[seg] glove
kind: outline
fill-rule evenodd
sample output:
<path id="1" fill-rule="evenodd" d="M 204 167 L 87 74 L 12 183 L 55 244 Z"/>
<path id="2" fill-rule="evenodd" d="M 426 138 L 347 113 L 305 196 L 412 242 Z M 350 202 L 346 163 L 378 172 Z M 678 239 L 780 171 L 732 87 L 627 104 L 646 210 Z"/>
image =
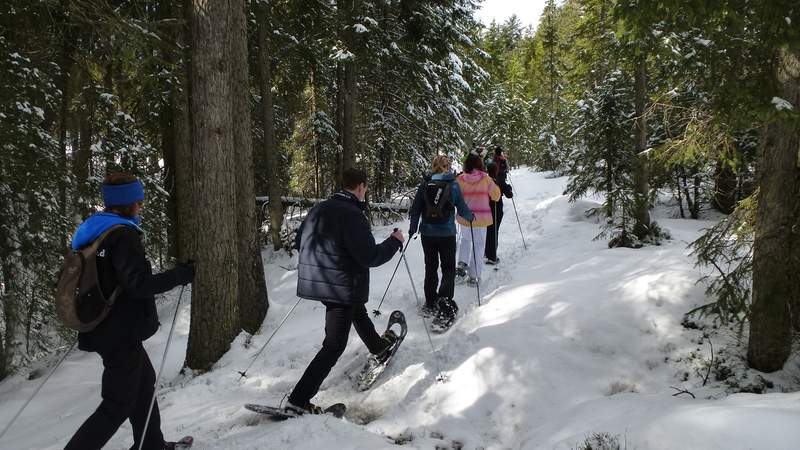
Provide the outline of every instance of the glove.
<path id="1" fill-rule="evenodd" d="M 185 263 L 181 263 L 176 266 L 173 270 L 175 274 L 177 280 L 180 285 L 186 285 L 192 282 L 194 277 L 195 272 L 195 268 L 194 263 L 190 261 L 191 262 Z"/>

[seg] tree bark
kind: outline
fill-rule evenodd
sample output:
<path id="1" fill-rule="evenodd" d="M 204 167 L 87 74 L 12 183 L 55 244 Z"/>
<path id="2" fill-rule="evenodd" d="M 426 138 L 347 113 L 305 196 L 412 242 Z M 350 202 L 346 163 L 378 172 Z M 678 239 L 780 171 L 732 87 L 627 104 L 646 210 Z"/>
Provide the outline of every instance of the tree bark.
<path id="1" fill-rule="evenodd" d="M 189 108 L 191 92 L 188 57 L 188 52 L 179 69 L 178 85 L 173 90 L 170 97 L 171 105 L 174 154 L 174 188 L 170 193 L 170 198 L 174 198 L 175 227 L 173 227 L 176 246 L 175 253 L 178 260 L 183 262 L 197 259 L 197 254 L 195 238 L 198 230 L 192 206 L 198 204 L 194 199 L 193 182 L 194 178 L 193 161 L 193 149 L 191 127 L 191 116 Z M 179 39 L 180 43 L 186 43 L 189 36 L 188 26 L 182 28 Z"/>
<path id="2" fill-rule="evenodd" d="M 269 43 L 269 29 L 267 29 L 268 22 L 264 19 L 258 25 L 258 40 L 259 46 L 258 53 L 259 85 L 262 99 L 261 112 L 261 118 L 264 135 L 263 140 L 265 163 L 265 169 L 270 176 L 268 181 L 267 192 L 269 199 L 270 232 L 274 250 L 279 250 L 282 246 L 280 233 L 283 221 L 283 210 L 281 202 L 280 176 L 282 172 L 279 161 L 275 135 L 273 94 L 272 93 L 272 73 Z"/>
<path id="3" fill-rule="evenodd" d="M 736 172 L 727 164 L 723 162 L 718 162 L 714 174 L 714 189 L 712 201 L 714 207 L 725 214 L 731 214 L 735 208 L 737 203 L 737 189 L 738 181 Z"/>
<path id="4" fill-rule="evenodd" d="M 634 183 L 635 221 L 633 229 L 634 234 L 641 240 L 651 235 L 651 225 L 649 191 L 649 167 L 648 156 L 644 153 L 647 149 L 647 123 L 645 115 L 646 111 L 647 95 L 646 55 L 642 54 L 637 58 L 635 70 L 635 111 L 636 115 L 635 128 L 635 147 L 636 151 L 634 172 L 633 177 Z"/>
<path id="5" fill-rule="evenodd" d="M 64 14 L 62 27 L 63 31 L 60 66 L 61 72 L 56 85 L 61 93 L 59 105 L 59 116 L 58 123 L 59 135 L 58 139 L 59 145 L 59 162 L 58 187 L 59 191 L 58 206 L 60 217 L 67 218 L 67 199 L 68 177 L 67 135 L 69 104 L 70 99 L 69 84 L 70 77 L 74 63 L 73 53 L 74 49 L 74 38 L 69 17 L 66 13 L 69 9 L 69 0 L 61 0 L 61 10 Z M 63 248 L 68 248 L 68 230 L 62 229 L 62 236 Z"/>
<path id="6" fill-rule="evenodd" d="M 790 353 L 791 347 L 792 312 L 796 326 L 800 302 L 800 271 L 800 230 L 798 217 L 800 185 L 800 125 L 795 117 L 779 116 L 767 125 L 760 157 L 759 176 L 759 198 L 756 213 L 753 264 L 753 295 L 748 352 L 748 361 L 751 367 L 766 372 L 781 370 Z M 795 108 L 800 107 L 800 47 L 781 49 L 776 71 L 781 97 L 790 102 Z"/>
<path id="7" fill-rule="evenodd" d="M 193 189 L 195 197 L 192 212 L 196 218 L 196 274 L 192 288 L 192 304 L 186 363 L 190 369 L 207 370 L 230 348 L 230 343 L 240 330 L 238 273 L 239 257 L 237 245 L 236 198 L 236 185 L 230 181 L 236 179 L 233 122 L 230 43 L 233 9 L 241 4 L 237 1 L 221 0 L 210 2 L 206 0 L 192 0 L 190 12 L 191 22 L 191 128 L 193 148 Z"/>
<path id="8" fill-rule="evenodd" d="M 356 146 L 355 139 L 355 122 L 357 95 L 357 73 L 354 25 L 354 16 L 359 7 L 357 0 L 344 0 L 337 2 L 339 21 L 340 36 L 346 49 L 353 55 L 343 62 L 343 75 L 340 79 L 341 83 L 339 88 L 342 93 L 342 127 L 341 131 L 342 153 L 341 170 L 353 167 L 355 163 Z"/>
<path id="9" fill-rule="evenodd" d="M 83 107 L 79 116 L 79 130 L 80 138 L 78 148 L 74 155 L 73 162 L 73 174 L 75 178 L 77 189 L 76 199 L 74 203 L 74 214 L 79 217 L 83 217 L 87 215 L 89 211 L 88 197 L 89 193 L 88 185 L 89 169 L 89 165 L 91 157 L 91 147 L 93 142 L 94 134 L 93 126 L 94 120 L 94 111 L 97 99 L 97 95 L 93 87 L 89 87 L 92 83 L 89 73 L 83 72 L 86 79 L 84 83 L 83 100 Z"/>
<path id="10" fill-rule="evenodd" d="M 254 180 L 254 167 L 250 110 L 250 83 L 249 76 L 246 2 L 242 0 L 231 0 L 230 54 L 232 58 L 231 75 L 233 120 L 233 136 L 236 159 L 236 203 L 237 239 L 239 258 L 238 278 L 240 323 L 243 329 L 252 334 L 257 332 L 266 316 L 268 305 L 267 290 L 264 277 L 264 269 L 261 253 L 262 248 L 258 233 L 258 219 L 255 203 Z M 278 181 L 274 177 L 270 185 L 277 185 Z"/>

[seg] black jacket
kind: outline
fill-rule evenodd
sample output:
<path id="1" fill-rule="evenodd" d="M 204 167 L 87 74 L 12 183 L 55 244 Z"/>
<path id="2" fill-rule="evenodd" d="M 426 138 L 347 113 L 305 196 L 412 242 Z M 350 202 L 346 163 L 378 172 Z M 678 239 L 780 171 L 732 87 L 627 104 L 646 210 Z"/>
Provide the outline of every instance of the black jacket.
<path id="1" fill-rule="evenodd" d="M 99 247 L 96 259 L 100 286 L 105 296 L 109 297 L 117 285 L 121 285 L 123 289 L 107 317 L 91 332 L 79 333 L 79 349 L 86 351 L 109 351 L 122 346 L 128 346 L 146 340 L 158 330 L 159 324 L 154 295 L 167 291 L 180 284 L 175 270 L 153 274 L 138 232 L 130 227 L 121 227 L 108 235 Z"/>
<path id="2" fill-rule="evenodd" d="M 363 212 L 362 205 L 354 195 L 345 191 L 340 191 L 313 208 L 303 222 L 297 232 L 295 247 L 299 252 L 297 296 L 306 299 L 346 304 L 365 304 L 369 299 L 369 268 L 379 266 L 389 261 L 402 246 L 401 242 L 391 236 L 379 244 L 376 244 L 368 222 Z"/>

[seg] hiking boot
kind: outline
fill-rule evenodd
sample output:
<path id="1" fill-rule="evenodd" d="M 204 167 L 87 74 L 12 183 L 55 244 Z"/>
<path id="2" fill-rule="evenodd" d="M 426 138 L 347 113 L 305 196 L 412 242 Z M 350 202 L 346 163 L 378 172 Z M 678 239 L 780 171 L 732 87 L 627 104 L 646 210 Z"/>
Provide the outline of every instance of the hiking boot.
<path id="1" fill-rule="evenodd" d="M 437 314 L 438 310 L 438 305 L 434 304 L 435 305 L 428 305 L 427 303 L 421 307 L 420 310 L 420 315 L 425 318 L 428 318 L 433 317 Z"/>
<path id="2" fill-rule="evenodd" d="M 398 336 L 393 330 L 389 329 L 384 332 L 382 339 L 388 342 L 387 346 L 379 353 L 375 355 L 375 359 L 380 363 L 385 362 L 391 355 L 391 351 L 394 347 L 394 343 L 400 338 Z"/>
<path id="3" fill-rule="evenodd" d="M 305 407 L 298 406 L 288 401 L 287 404 L 284 408 L 284 411 L 288 413 L 292 413 L 299 416 L 306 414 L 323 414 L 323 409 L 309 402 Z"/>
<path id="4" fill-rule="evenodd" d="M 472 277 L 467 277 L 466 284 L 471 287 L 475 287 L 478 286 L 479 281 L 478 278 Z"/>
<path id="5" fill-rule="evenodd" d="M 495 259 L 493 259 L 485 258 L 485 264 L 488 265 L 497 265 L 499 262 L 499 258 Z"/>

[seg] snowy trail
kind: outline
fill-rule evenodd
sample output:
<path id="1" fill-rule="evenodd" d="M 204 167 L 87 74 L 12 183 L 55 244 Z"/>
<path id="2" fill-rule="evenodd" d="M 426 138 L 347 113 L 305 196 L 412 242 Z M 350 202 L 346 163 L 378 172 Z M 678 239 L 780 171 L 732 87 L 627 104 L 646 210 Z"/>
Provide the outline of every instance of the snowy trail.
<path id="1" fill-rule="evenodd" d="M 455 289 L 462 316 L 448 333 L 432 336 L 437 353 L 431 351 L 406 271 L 402 263 L 375 325 L 381 330 L 393 308 L 405 311 L 410 331 L 392 365 L 370 392 L 357 392 L 349 375 L 357 372 L 367 355 L 356 334 L 314 401 L 323 405 L 343 401 L 349 406 L 346 422 L 323 416 L 273 423 L 242 408 L 248 402 L 278 404 L 291 389 L 322 342 L 324 306 L 303 300 L 244 380 L 238 375 L 295 302 L 295 273 L 278 267 L 290 264 L 287 257 L 271 257 L 266 270 L 272 307 L 262 330 L 246 348 L 244 335 L 240 335 L 212 372 L 192 378 L 179 375 L 188 336 L 189 305 L 182 306 L 159 400 L 164 432 L 169 439 L 192 433 L 199 449 L 354 449 L 408 448 L 523 449 L 574 449 L 591 432 L 610 432 L 636 449 L 793 449 L 800 440 L 800 394 L 734 395 L 718 400 L 703 400 L 708 396 L 722 396 L 719 386 L 702 388 L 697 377 L 682 378 L 690 369 L 683 357 L 692 352 L 704 353 L 699 332 L 681 327 L 682 314 L 704 300 L 698 272 L 684 247 L 711 223 L 658 218 L 675 238 L 661 246 L 636 250 L 607 248 L 604 241 L 592 241 L 599 227 L 582 214 L 592 203 L 591 199 L 569 204 L 562 193 L 566 180 L 520 169 L 513 172 L 518 212 L 529 250 L 523 250 L 511 202 L 507 201 L 500 237 L 500 271 L 486 270 L 482 284 L 482 306 L 478 307 L 475 289 L 460 285 Z M 99 402 L 100 362 L 98 356 L 78 352 L 72 355 L 0 445 L 2 449 L 59 449 Z M 17 376 L 0 384 L 0 424 L 4 424 L 37 384 Z M 397 259 L 372 272 L 370 310 L 377 306 Z M 421 294 L 424 271 L 421 245 L 415 240 L 407 253 L 417 291 Z M 153 360 L 158 362 L 167 337 L 164 328 L 146 346 Z M 107 448 L 120 449 L 130 446 L 130 426 L 126 423 Z M 177 290 L 161 306 L 162 323 L 170 323 Z M 698 398 L 673 397 L 672 385 L 692 390 Z M 407 229 L 406 223 L 374 229 L 380 240 L 395 226 Z M 447 383 L 436 383 L 437 363 L 448 376 Z"/>

